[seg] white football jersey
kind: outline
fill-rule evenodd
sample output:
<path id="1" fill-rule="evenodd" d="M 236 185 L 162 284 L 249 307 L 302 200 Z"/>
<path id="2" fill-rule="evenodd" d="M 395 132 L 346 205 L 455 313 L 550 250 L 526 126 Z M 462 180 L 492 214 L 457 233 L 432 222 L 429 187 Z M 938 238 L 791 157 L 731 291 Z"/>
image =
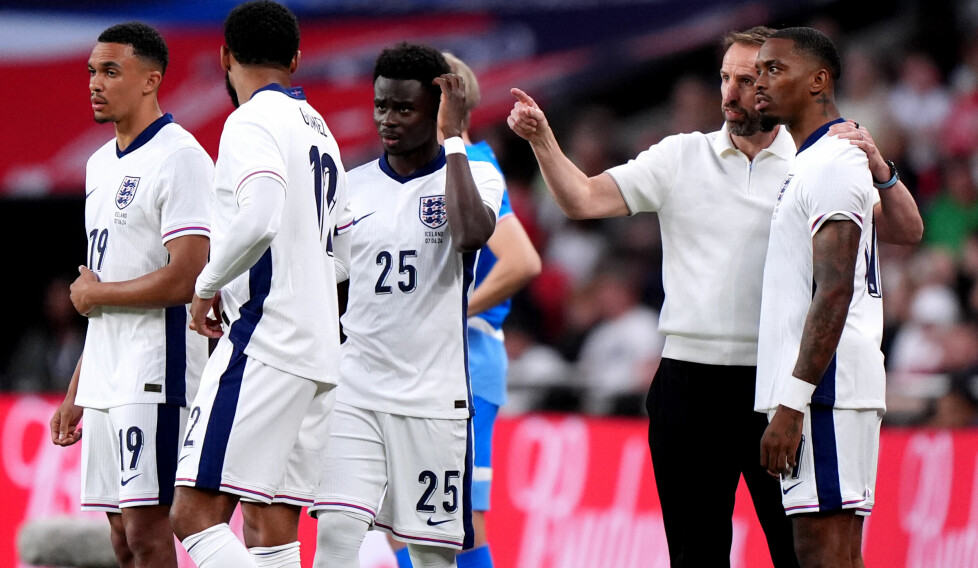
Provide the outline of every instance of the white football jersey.
<path id="1" fill-rule="evenodd" d="M 272 367 L 307 379 L 336 384 L 339 361 L 338 311 L 331 241 L 335 218 L 345 205 L 346 177 L 337 143 L 319 113 L 307 103 L 302 88 L 272 84 L 257 91 L 250 100 L 229 115 L 222 134 L 216 169 L 214 189 L 216 198 L 211 248 L 221 247 L 230 223 L 238 209 L 237 190 L 247 181 L 264 176 L 280 180 L 287 188 L 280 229 L 259 261 L 222 288 L 222 306 L 230 326 L 227 338 L 248 355 Z"/>
<path id="2" fill-rule="evenodd" d="M 814 133 L 801 148 L 791 170 L 782 185 L 780 197 L 773 215 L 763 281 L 755 410 L 765 412 L 778 407 L 781 384 L 791 376 L 798 356 L 803 330 L 813 295 L 813 236 L 829 219 L 845 219 L 855 223 L 862 229 L 854 278 L 854 291 L 843 332 L 836 353 L 812 398 L 813 403 L 848 409 L 885 409 L 885 374 L 880 346 L 883 326 L 881 289 L 873 213 L 875 195 L 865 153 L 847 140 L 826 136 L 830 123 Z"/>
<path id="3" fill-rule="evenodd" d="M 214 174 L 213 162 L 196 140 L 167 114 L 150 125 L 121 153 L 114 139 L 104 145 L 88 160 L 86 176 L 86 227 L 88 242 L 86 264 L 104 283 L 132 280 L 164 267 L 168 262 L 167 241 L 186 235 L 209 235 L 212 196 L 209 190 Z M 89 317 L 76 403 L 85 407 L 103 409 L 134 403 L 165 403 L 185 405 L 193 395 L 207 356 L 207 340 L 188 329 L 188 309 L 184 305 L 160 309 L 103 306 L 95 309 Z"/>
<path id="4" fill-rule="evenodd" d="M 409 177 L 401 177 L 388 166 L 386 156 L 350 171 L 350 214 L 339 222 L 338 232 L 350 242 L 350 286 L 348 307 L 341 321 L 348 340 L 342 346 L 341 369 L 342 381 L 336 400 L 363 409 L 424 418 L 468 418 L 471 409 L 467 362 L 466 327 L 467 297 L 473 282 L 477 252 L 461 253 L 454 250 L 448 225 L 445 197 L 447 168 L 443 149 L 436 160 Z M 469 162 L 472 175 L 484 202 L 497 215 L 505 185 L 499 172 L 488 162 Z"/>

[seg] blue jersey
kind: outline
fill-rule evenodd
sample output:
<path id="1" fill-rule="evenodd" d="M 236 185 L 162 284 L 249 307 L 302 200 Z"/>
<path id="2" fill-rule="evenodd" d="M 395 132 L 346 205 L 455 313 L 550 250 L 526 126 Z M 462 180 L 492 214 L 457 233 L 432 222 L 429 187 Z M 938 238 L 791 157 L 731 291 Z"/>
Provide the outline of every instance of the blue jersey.
<path id="1" fill-rule="evenodd" d="M 501 336 L 502 325 L 510 310 L 511 300 L 507 299 L 470 319 L 468 331 L 468 360 L 473 395 L 501 407 L 506 402 L 506 377 L 508 362 Z M 502 173 L 491 147 L 483 141 L 466 147 L 467 155 L 470 162 L 488 162 Z M 478 288 L 495 264 L 497 259 L 488 246 L 484 246 L 480 251 L 476 267 L 474 286 Z M 498 216 L 497 223 L 502 220 L 504 216 L 513 214 L 508 195 L 508 191 L 504 190 Z M 478 320 L 485 322 L 481 326 Z"/>
<path id="2" fill-rule="evenodd" d="M 484 320 L 497 330 L 501 329 L 504 321 L 510 312 L 511 300 L 509 298 L 476 316 Z M 469 160 L 475 162 L 489 162 L 502 173 L 497 160 L 491 148 L 484 140 L 467 147 L 466 151 Z M 478 288 L 495 264 L 497 259 L 488 246 L 484 246 L 480 251 L 476 269 L 474 287 Z M 497 224 L 507 215 L 514 214 L 508 196 L 508 191 L 504 191 L 497 220 Z"/>

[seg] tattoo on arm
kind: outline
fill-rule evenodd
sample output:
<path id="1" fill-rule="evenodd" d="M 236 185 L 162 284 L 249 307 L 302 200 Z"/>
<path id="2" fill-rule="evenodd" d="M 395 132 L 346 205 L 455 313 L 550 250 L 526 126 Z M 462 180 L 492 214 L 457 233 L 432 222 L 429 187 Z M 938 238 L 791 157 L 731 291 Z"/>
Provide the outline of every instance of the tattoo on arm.
<path id="1" fill-rule="evenodd" d="M 854 275 L 861 230 L 854 222 L 846 221 L 827 221 L 813 238 L 813 274 L 815 290 L 804 328 L 798 357 L 793 373 L 795 377 L 817 385 L 834 355 L 845 324 L 854 289 Z"/>

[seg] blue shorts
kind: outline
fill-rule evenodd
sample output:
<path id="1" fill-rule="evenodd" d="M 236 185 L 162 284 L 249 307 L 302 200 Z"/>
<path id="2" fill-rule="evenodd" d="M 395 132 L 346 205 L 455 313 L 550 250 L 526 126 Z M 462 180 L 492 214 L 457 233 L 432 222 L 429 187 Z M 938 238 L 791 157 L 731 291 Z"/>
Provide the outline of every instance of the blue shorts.
<path id="1" fill-rule="evenodd" d="M 493 427 L 500 407 L 478 396 L 473 397 L 475 413 L 473 420 L 474 438 L 474 467 L 471 490 L 472 498 L 472 508 L 476 511 L 489 511 L 492 473 L 491 462 Z"/>

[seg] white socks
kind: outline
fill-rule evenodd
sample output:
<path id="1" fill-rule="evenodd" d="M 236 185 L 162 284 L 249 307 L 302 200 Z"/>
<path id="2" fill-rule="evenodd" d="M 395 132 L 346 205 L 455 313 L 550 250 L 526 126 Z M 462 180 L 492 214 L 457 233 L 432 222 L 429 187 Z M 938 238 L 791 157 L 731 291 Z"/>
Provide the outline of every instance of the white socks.
<path id="1" fill-rule="evenodd" d="M 294 542 L 288 544 L 271 547 L 253 547 L 248 549 L 254 561 L 259 568 L 301 568 L 300 557 L 300 542 Z"/>
<path id="2" fill-rule="evenodd" d="M 256 567 L 255 563 L 245 546 L 237 539 L 226 522 L 209 528 L 201 532 L 189 536 L 182 541 L 184 546 L 198 568 L 241 568 Z"/>
<path id="3" fill-rule="evenodd" d="M 368 522 L 363 518 L 338 511 L 326 510 L 318 512 L 317 547 L 314 563 L 314 568 L 359 568 L 359 549 L 369 527 Z"/>
<path id="4" fill-rule="evenodd" d="M 456 568 L 456 563 L 455 559 L 457 551 L 449 548 L 414 544 L 408 544 L 407 547 L 409 551 L 414 568 Z"/>

